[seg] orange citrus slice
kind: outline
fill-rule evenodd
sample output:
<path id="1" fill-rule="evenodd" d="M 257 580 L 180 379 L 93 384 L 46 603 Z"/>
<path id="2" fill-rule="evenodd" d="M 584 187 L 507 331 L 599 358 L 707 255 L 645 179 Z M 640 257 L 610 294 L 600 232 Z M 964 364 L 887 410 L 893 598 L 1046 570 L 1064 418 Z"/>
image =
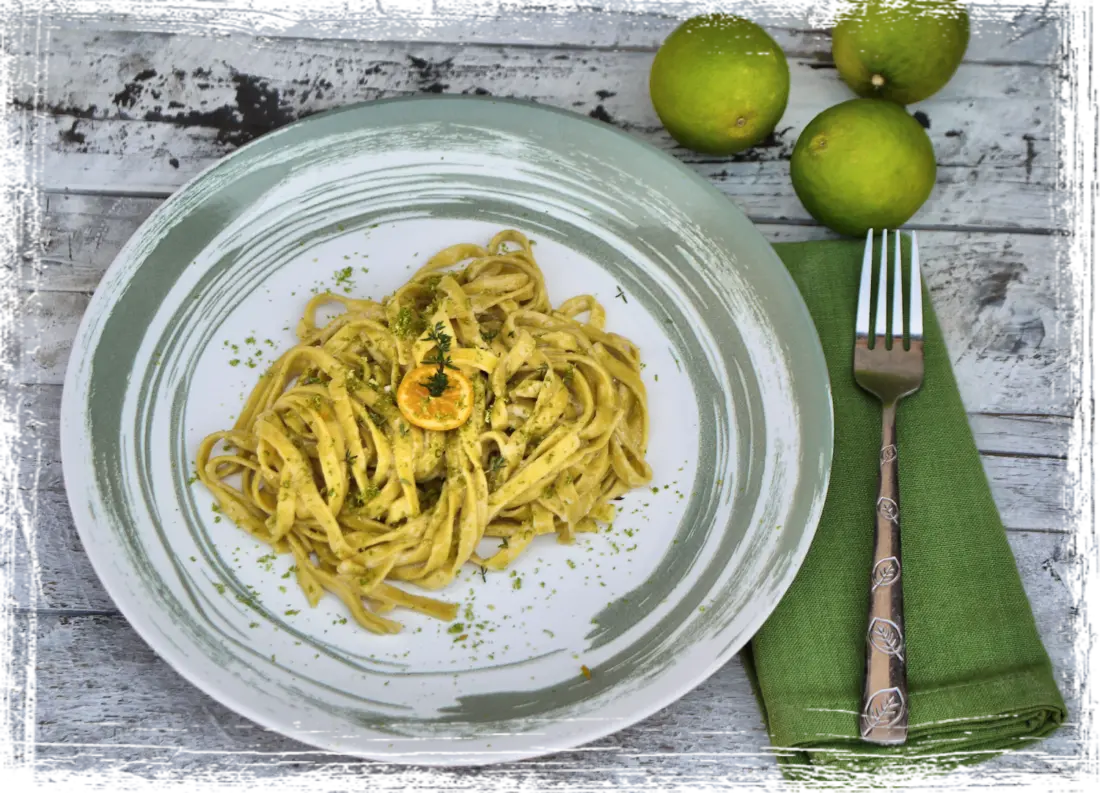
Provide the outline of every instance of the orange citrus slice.
<path id="1" fill-rule="evenodd" d="M 439 372 L 437 365 L 422 365 L 411 370 L 404 376 L 397 390 L 397 403 L 401 412 L 409 422 L 423 429 L 441 431 L 456 429 L 469 419 L 473 406 L 473 387 L 469 379 L 460 371 L 449 368 L 444 369 L 447 380 L 446 388 L 437 396 L 432 395 L 427 383 Z"/>

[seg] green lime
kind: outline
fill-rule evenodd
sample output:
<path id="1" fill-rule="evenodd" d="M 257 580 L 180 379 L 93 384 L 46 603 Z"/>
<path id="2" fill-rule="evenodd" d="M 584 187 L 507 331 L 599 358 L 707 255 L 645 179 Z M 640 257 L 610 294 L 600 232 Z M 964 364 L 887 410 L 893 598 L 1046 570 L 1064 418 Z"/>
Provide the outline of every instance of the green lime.
<path id="1" fill-rule="evenodd" d="M 761 28 L 749 20 L 726 14 L 709 14 L 688 19 L 672 32 L 659 49 L 650 72 L 650 95 L 655 109 L 662 123 L 677 142 L 690 149 L 711 154 L 725 155 L 741 151 L 763 141 L 776 127 L 787 106 L 790 80 L 786 58 L 776 42 Z"/>
<path id="2" fill-rule="evenodd" d="M 832 34 L 832 54 L 840 76 L 859 96 L 882 98 L 904 104 L 918 102 L 936 93 L 949 81 L 962 61 L 969 39 L 969 19 L 966 10 L 954 0 L 853 0 L 841 14 Z"/>
<path id="3" fill-rule="evenodd" d="M 840 233 L 858 236 L 870 229 L 897 228 L 911 218 L 930 195 L 936 176 L 936 163 L 931 141 L 919 122 L 897 103 L 873 99 L 853 99 L 824 110 L 806 126 L 795 144 L 790 164 L 791 178 L 797 195 L 809 213 L 821 223 Z"/>

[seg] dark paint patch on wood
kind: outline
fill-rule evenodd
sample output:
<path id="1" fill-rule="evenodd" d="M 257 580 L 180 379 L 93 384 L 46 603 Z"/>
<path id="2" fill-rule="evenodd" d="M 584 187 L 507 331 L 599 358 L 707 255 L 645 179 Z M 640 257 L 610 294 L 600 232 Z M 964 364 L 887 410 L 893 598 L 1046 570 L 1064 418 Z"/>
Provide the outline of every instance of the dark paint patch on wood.
<path id="1" fill-rule="evenodd" d="M 86 108 L 58 104 L 46 105 L 37 105 L 33 102 L 16 99 L 11 100 L 12 107 L 29 112 L 44 111 L 51 116 L 69 116 L 81 119 L 94 119 L 97 109 L 97 105 L 90 105 Z"/>
<path id="2" fill-rule="evenodd" d="M 214 127 L 217 131 L 216 141 L 234 146 L 240 146 L 263 134 L 291 123 L 298 117 L 283 105 L 278 89 L 270 88 L 266 80 L 247 74 L 234 73 L 231 78 L 236 90 L 235 105 L 224 105 L 213 110 L 181 112 L 169 114 L 154 110 L 144 114 L 144 121 L 172 123 L 188 127 Z"/>
<path id="3" fill-rule="evenodd" d="M 930 129 L 931 123 L 929 117 L 922 111 L 917 111 L 912 115 L 925 130 Z"/>
<path id="4" fill-rule="evenodd" d="M 453 57 L 437 62 L 407 54 L 407 58 L 415 73 L 415 77 L 418 91 L 429 93 L 443 93 L 450 85 L 441 81 L 450 70 L 453 62 Z"/>
<path id="5" fill-rule="evenodd" d="M 758 162 L 772 159 L 783 160 L 789 160 L 793 151 L 793 146 L 783 141 L 784 136 L 794 128 L 790 127 L 772 131 L 763 141 L 748 149 L 730 156 L 733 162 Z M 768 149 L 779 149 L 778 153 L 774 155 L 768 153 Z"/>
<path id="6" fill-rule="evenodd" d="M 143 83 L 157 76 L 156 70 L 150 68 L 139 72 L 132 81 L 125 84 L 122 90 L 115 94 L 112 100 L 113 104 L 121 108 L 132 108 L 145 90 Z M 154 92 L 154 98 L 159 98 L 159 94 Z"/>
<path id="7" fill-rule="evenodd" d="M 1026 145 L 1025 166 L 1026 180 L 1030 181 L 1034 161 L 1037 155 L 1035 147 L 1035 138 L 1029 134 L 1022 135 Z"/>
<path id="8" fill-rule="evenodd" d="M 78 119 L 73 121 L 72 125 L 68 130 L 64 130 L 59 133 L 61 139 L 66 143 L 78 145 L 86 143 L 86 137 L 83 133 L 77 132 L 77 127 L 80 122 Z"/>
<path id="9" fill-rule="evenodd" d="M 1006 353 L 1010 355 L 1018 355 L 1023 349 L 1028 348 L 1037 349 L 1045 339 L 1046 331 L 1045 324 L 1041 318 L 1036 317 L 1025 321 L 1020 324 L 1016 333 L 1005 334 L 1004 339 L 999 339 L 990 345 L 990 350 Z"/>
<path id="10" fill-rule="evenodd" d="M 372 76 L 382 74 L 382 64 L 376 64 L 373 66 L 363 69 L 363 73 L 359 77 L 359 85 L 365 86 Z M 286 92 L 293 96 L 294 94 L 294 89 L 291 89 Z"/>
<path id="11" fill-rule="evenodd" d="M 979 310 L 989 307 L 999 307 L 1005 302 L 1009 285 L 1014 282 L 1018 282 L 1020 278 L 1020 268 L 1015 267 L 988 274 L 982 280 L 978 293 L 978 306 Z"/>
<path id="12" fill-rule="evenodd" d="M 957 137 L 961 137 L 964 133 L 960 130 L 949 130 L 944 133 L 945 137 L 952 138 Z"/>
<path id="13" fill-rule="evenodd" d="M 603 89 L 596 91 L 597 97 L 602 100 L 606 100 L 612 97 L 616 96 L 616 92 Z"/>
<path id="14" fill-rule="evenodd" d="M 171 157 L 169 161 L 170 166 L 177 169 L 179 168 L 179 162 L 177 158 Z"/>
<path id="15" fill-rule="evenodd" d="M 602 104 L 598 104 L 596 108 L 589 112 L 588 115 L 593 118 L 614 125 L 615 121 L 611 115 L 607 112 Z"/>
<path id="16" fill-rule="evenodd" d="M 814 70 L 829 69 L 837 69 L 836 65 L 833 63 L 807 63 L 803 65 L 809 66 L 809 68 Z"/>

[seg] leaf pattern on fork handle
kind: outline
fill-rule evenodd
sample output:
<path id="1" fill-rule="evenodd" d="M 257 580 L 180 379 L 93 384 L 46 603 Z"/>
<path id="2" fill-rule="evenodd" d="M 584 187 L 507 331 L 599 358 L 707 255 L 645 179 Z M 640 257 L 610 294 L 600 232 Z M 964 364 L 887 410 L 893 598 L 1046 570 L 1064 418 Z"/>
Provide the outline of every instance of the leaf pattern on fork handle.
<path id="1" fill-rule="evenodd" d="M 883 407 L 882 445 L 879 456 L 879 491 L 874 510 L 873 564 L 870 577 L 870 598 L 866 645 L 866 672 L 860 722 L 861 737 L 870 742 L 887 745 L 904 743 L 908 730 L 908 713 L 902 584 L 899 487 L 898 482 L 898 454 L 895 423 L 897 402 Z"/>
<path id="2" fill-rule="evenodd" d="M 902 717 L 907 715 L 905 697 L 899 688 L 894 687 L 875 692 L 868 700 L 861 716 L 861 733 L 865 738 L 872 734 L 875 730 L 886 729 L 896 726 Z"/>
<path id="3" fill-rule="evenodd" d="M 892 556 L 878 562 L 875 566 L 872 573 L 872 591 L 881 586 L 886 586 L 892 584 L 897 581 L 901 574 L 900 563 L 898 559 Z"/>
<path id="4" fill-rule="evenodd" d="M 895 500 L 885 497 L 881 497 L 877 503 L 877 510 L 880 516 L 892 523 L 897 523 L 899 515 L 899 507 Z"/>
<path id="5" fill-rule="evenodd" d="M 899 626 L 890 620 L 879 617 L 873 617 L 868 630 L 868 641 L 875 650 L 904 660 L 903 652 L 904 640 Z"/>

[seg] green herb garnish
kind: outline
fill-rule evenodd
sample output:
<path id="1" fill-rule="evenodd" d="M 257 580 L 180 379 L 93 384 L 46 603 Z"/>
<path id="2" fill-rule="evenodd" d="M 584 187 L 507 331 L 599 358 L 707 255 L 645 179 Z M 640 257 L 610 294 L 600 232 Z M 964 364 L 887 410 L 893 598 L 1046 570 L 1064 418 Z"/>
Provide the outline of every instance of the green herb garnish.
<path id="1" fill-rule="evenodd" d="M 450 335 L 444 332 L 444 326 L 443 322 L 437 322 L 422 340 L 435 342 L 435 355 L 425 359 L 426 362 L 438 364 L 438 370 L 428 379 L 420 383 L 428 390 L 430 397 L 441 397 L 449 387 L 449 380 L 444 367 L 456 369 L 449 355 L 452 339 Z"/>
<path id="2" fill-rule="evenodd" d="M 422 385 L 426 388 L 432 397 L 440 397 L 445 393 L 449 385 L 449 378 L 441 367 L 438 371 L 434 372 L 432 376 L 426 380 L 422 381 Z"/>

